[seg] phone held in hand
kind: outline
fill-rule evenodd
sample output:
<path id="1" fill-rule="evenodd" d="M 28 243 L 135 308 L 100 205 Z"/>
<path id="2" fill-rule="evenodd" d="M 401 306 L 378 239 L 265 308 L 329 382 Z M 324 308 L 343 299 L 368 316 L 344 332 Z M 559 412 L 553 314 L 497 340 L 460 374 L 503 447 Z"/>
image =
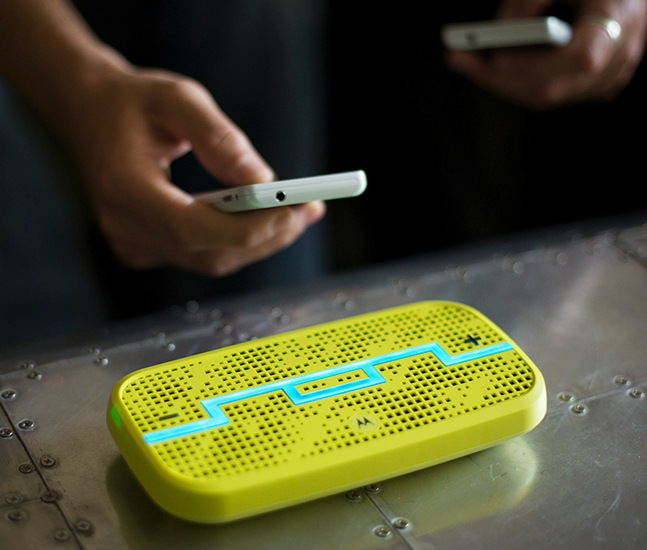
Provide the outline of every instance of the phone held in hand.
<path id="1" fill-rule="evenodd" d="M 208 203 L 222 212 L 238 212 L 268 208 L 279 206 L 293 205 L 322 200 L 322 201 L 357 196 L 363 193 L 366 188 L 366 175 L 362 170 L 335 174 L 255 184 L 245 186 L 228 188 L 224 190 L 200 194 L 195 196 L 197 200 Z"/>
<path id="2" fill-rule="evenodd" d="M 531 18 L 465 23 L 448 24 L 442 27 L 441 36 L 444 46 L 449 49 L 463 51 L 522 46 L 542 45 L 563 46 L 570 42 L 572 35 L 572 29 L 569 24 L 556 17 L 539 17 Z"/>

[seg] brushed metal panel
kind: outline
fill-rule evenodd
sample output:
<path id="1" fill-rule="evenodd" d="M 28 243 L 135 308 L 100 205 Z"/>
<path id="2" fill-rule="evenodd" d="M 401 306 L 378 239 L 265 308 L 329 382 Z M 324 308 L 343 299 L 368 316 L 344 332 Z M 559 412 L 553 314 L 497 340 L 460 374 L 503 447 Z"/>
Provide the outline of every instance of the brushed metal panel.
<path id="1" fill-rule="evenodd" d="M 20 505 L 5 509 L 0 507 L 0 544 L 3 549 L 12 550 L 34 549 L 41 550 L 80 550 L 84 547 L 80 544 L 78 534 L 67 525 L 56 506 L 36 500 L 24 502 Z"/>
<path id="2" fill-rule="evenodd" d="M 24 431 L 17 425 L 12 425 L 0 407 L 0 548 L 12 549 L 35 548 L 46 550 L 51 548 L 62 549 L 80 549 L 77 536 L 66 522 L 58 506 L 59 494 L 52 493 L 43 481 L 38 468 L 48 469 L 50 462 L 44 459 L 44 466 L 30 458 L 21 440 Z M 0 397 L 5 402 L 17 397 Z"/>
<path id="3" fill-rule="evenodd" d="M 647 532 L 640 512 L 646 509 L 644 460 L 647 393 L 647 271 L 640 252 L 646 233 L 642 226 L 616 234 L 609 233 L 541 246 L 492 247 L 426 257 L 338 277 L 295 292 L 252 295 L 203 304 L 194 303 L 77 339 L 25 350 L 0 359 L 0 392 L 11 389 L 16 395 L 0 402 L 8 417 L 0 417 L 0 424 L 15 427 L 24 419 L 35 423 L 12 438 L 0 439 L 0 497 L 15 492 L 24 494 L 32 530 L 20 531 L 15 522 L 0 521 L 0 540 L 21 541 L 24 548 L 47 548 L 56 529 L 66 529 L 70 536 L 55 547 L 164 549 L 169 548 L 410 548 L 639 547 Z M 179 521 L 158 510 L 139 487 L 111 439 L 104 421 L 108 395 L 116 380 L 139 368 L 250 339 L 423 299 L 455 300 L 478 308 L 517 341 L 543 372 L 548 387 L 549 415 L 531 434 L 486 451 L 366 489 L 359 489 L 357 501 L 341 495 L 226 526 L 198 526 Z M 18 471 L 16 465 L 31 460 L 37 470 L 32 478 Z M 41 493 L 54 490 L 59 496 L 54 504 L 41 501 Z M 54 458 L 54 465 L 41 466 L 41 458 Z M 572 406 L 583 406 L 584 414 L 573 413 Z"/>

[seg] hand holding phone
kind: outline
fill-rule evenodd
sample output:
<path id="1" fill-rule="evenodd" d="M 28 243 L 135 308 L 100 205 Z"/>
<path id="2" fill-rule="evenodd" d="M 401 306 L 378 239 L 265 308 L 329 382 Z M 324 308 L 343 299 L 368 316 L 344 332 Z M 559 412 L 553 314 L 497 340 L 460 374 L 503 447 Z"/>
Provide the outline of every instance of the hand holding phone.
<path id="1" fill-rule="evenodd" d="M 598 15 L 588 1 L 580 0 L 581 7 L 571 26 L 554 17 L 542 18 L 508 19 L 479 23 L 471 23 L 466 27 L 448 26 L 442 29 L 442 38 L 448 49 L 444 58 L 449 67 L 484 89 L 507 101 L 523 107 L 542 111 L 576 103 L 610 101 L 624 88 L 641 60 L 644 49 L 644 26 L 647 21 L 647 7 L 634 17 L 619 17 L 617 21 Z M 529 46 L 533 44 L 552 44 L 557 47 L 528 48 L 507 46 Z M 533 6 L 527 5 L 526 13 Z"/>
<path id="2" fill-rule="evenodd" d="M 352 172 L 255 184 L 195 195 L 196 199 L 202 202 L 206 202 L 222 212 L 238 212 L 305 203 L 315 201 L 322 201 L 357 196 L 364 192 L 366 185 L 366 175 L 362 170 Z"/>

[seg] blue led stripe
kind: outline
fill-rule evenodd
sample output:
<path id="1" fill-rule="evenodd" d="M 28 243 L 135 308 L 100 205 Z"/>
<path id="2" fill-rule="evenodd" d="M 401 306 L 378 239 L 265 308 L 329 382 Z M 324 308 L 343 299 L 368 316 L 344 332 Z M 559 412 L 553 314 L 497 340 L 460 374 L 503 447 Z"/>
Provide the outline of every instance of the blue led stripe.
<path id="1" fill-rule="evenodd" d="M 444 366 L 451 366 L 487 357 L 513 349 L 512 345 L 507 342 L 477 349 L 451 356 L 437 343 L 433 342 L 330 368 L 254 387 L 207 399 L 201 402 L 209 418 L 145 434 L 143 438 L 146 443 L 153 444 L 223 426 L 228 424 L 229 420 L 220 406 L 281 390 L 296 406 L 362 389 L 384 383 L 385 380 L 375 367 L 382 364 L 432 352 Z M 368 377 L 303 394 L 298 391 L 297 386 L 352 372 L 362 370 Z"/>

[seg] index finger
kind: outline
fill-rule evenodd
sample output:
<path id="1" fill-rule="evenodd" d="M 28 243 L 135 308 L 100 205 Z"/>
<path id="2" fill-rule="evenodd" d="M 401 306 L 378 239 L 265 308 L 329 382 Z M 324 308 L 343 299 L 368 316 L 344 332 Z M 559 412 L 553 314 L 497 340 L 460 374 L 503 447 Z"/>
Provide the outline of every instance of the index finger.
<path id="1" fill-rule="evenodd" d="M 240 185 L 274 180 L 274 173 L 254 147 L 242 130 L 231 121 L 219 107 L 209 92 L 198 83 L 186 78 L 174 78 L 168 80 L 168 86 L 161 94 L 159 89 L 151 98 L 156 123 L 174 135 L 189 142 L 194 153 L 204 168 L 215 178 L 228 185 Z"/>

